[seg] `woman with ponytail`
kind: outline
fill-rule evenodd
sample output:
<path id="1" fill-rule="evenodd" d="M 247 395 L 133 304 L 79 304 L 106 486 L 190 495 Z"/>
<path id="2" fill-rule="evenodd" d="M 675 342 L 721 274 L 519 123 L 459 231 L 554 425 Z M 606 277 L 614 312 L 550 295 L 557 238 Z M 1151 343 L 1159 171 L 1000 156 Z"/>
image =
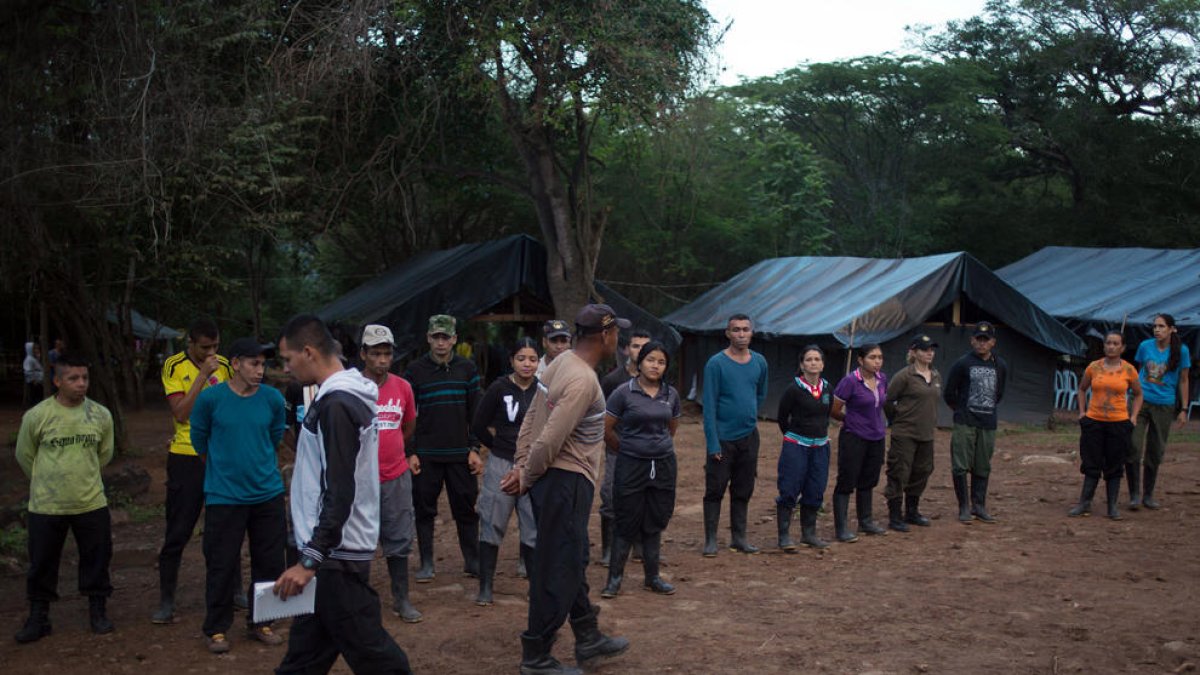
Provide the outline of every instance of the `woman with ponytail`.
<path id="1" fill-rule="evenodd" d="M 1191 357 L 1188 347 L 1181 343 L 1174 318 L 1167 314 L 1157 314 L 1153 324 L 1153 338 L 1142 341 L 1135 355 L 1144 396 L 1144 403 L 1138 415 L 1129 457 L 1126 464 L 1126 474 L 1129 485 L 1131 511 L 1144 504 L 1148 509 L 1157 509 L 1161 506 L 1154 498 L 1158 470 L 1164 455 L 1172 421 L 1176 421 L 1181 429 L 1186 421 L 1185 409 L 1188 398 Z M 1139 467 L 1142 467 L 1141 483 L 1139 488 Z"/>

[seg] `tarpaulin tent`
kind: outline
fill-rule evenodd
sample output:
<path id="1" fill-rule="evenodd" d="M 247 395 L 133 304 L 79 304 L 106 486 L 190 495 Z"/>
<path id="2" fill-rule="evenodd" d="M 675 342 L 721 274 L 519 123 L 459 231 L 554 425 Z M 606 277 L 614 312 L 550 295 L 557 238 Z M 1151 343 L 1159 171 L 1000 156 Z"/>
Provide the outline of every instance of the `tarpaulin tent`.
<path id="1" fill-rule="evenodd" d="M 763 416 L 774 417 L 780 396 L 795 373 L 799 349 L 812 341 L 827 351 L 825 377 L 835 383 L 846 372 L 847 348 L 873 342 L 884 345 L 885 372 L 894 372 L 903 366 L 908 343 L 916 333 L 927 333 L 942 345 L 934 364 L 945 373 L 952 362 L 968 349 L 969 326 L 984 318 L 999 325 L 997 353 L 1007 358 L 1013 374 L 1000 413 L 1004 419 L 1029 421 L 1043 419 L 1053 408 L 1053 380 L 1057 355 L 1082 353 L 1084 345 L 1080 338 L 1007 284 L 967 253 L 952 253 L 911 259 L 876 259 L 845 257 L 788 257 L 761 261 L 663 319 L 683 333 L 682 382 L 688 390 L 695 381 L 697 393 L 702 390 L 702 370 L 709 356 L 727 345 L 724 333 L 728 316 L 741 312 L 753 318 L 756 337 L 752 348 L 763 353 L 771 367 L 771 382 Z M 942 410 L 941 421 L 949 420 L 948 410 Z"/>
<path id="2" fill-rule="evenodd" d="M 433 314 L 449 314 L 463 320 L 533 323 L 553 318 L 553 306 L 546 277 L 547 253 L 540 242 L 526 235 L 515 235 L 506 238 L 420 254 L 396 266 L 329 303 L 316 313 L 324 320 L 359 325 L 378 322 L 392 328 L 400 353 L 424 349 L 428 317 Z M 635 326 L 644 327 L 674 351 L 682 340 L 675 330 L 600 282 L 595 282 L 596 291 L 620 316 L 629 318 Z"/>
<path id="3" fill-rule="evenodd" d="M 145 340 L 173 340 L 183 337 L 183 332 L 170 328 L 131 309 L 130 314 L 131 327 L 134 337 Z M 106 318 L 110 323 L 119 325 L 120 321 L 115 309 L 109 309 L 106 313 Z"/>
<path id="4" fill-rule="evenodd" d="M 998 275 L 1045 310 L 1081 335 L 1101 337 L 1105 330 L 1126 325 L 1129 338 L 1149 337 L 1149 327 L 1157 313 L 1167 313 L 1175 318 L 1182 338 L 1196 353 L 1200 347 L 1200 249 L 1094 248 L 1052 246 L 996 271 Z"/>

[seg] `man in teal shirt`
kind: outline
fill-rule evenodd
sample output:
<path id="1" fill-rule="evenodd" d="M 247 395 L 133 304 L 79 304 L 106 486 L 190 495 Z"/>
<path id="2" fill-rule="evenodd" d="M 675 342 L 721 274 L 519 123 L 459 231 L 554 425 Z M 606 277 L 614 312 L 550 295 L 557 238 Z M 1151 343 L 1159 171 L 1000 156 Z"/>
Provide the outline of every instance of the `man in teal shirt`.
<path id="1" fill-rule="evenodd" d="M 730 493 L 730 549 L 749 554 L 759 553 L 759 549 L 747 541 L 747 521 L 748 503 L 753 492 L 756 476 L 759 439 L 757 428 L 757 413 L 766 396 L 768 381 L 768 366 L 762 355 L 749 349 L 753 328 L 750 318 L 744 314 L 735 314 L 728 319 L 726 333 L 730 346 L 711 357 L 704 370 L 703 417 L 707 455 L 705 470 L 706 485 L 704 500 L 705 545 L 703 551 L 704 557 L 714 557 L 717 553 L 716 534 L 722 501 L 727 485 Z"/>
<path id="2" fill-rule="evenodd" d="M 28 507 L 28 548 L 30 563 L 26 584 L 31 614 L 15 638 L 18 643 L 33 642 L 50 633 L 49 602 L 58 599 L 57 586 L 62 550 L 68 530 L 72 532 L 77 545 L 79 560 L 79 591 L 89 598 L 91 630 L 100 635 L 115 630 L 106 615 L 106 601 L 113 591 L 108 570 L 112 555 L 111 521 L 99 470 L 113 459 L 114 439 L 112 415 L 105 407 L 86 397 L 89 384 L 89 363 L 74 354 L 60 354 L 55 365 L 54 382 L 57 392 L 25 413 L 18 436 L 16 458 L 23 472 L 31 479 Z"/>
<path id="3" fill-rule="evenodd" d="M 231 648 L 226 635 L 233 622 L 233 594 L 240 581 L 238 564 L 242 539 L 249 537 L 252 582 L 274 581 L 283 571 L 286 534 L 282 478 L 277 466 L 276 451 L 286 427 L 284 398 L 275 387 L 262 387 L 266 347 L 250 337 L 235 340 L 229 354 L 233 376 L 228 382 L 209 387 L 200 392 L 190 416 L 190 434 L 193 447 L 205 463 L 205 523 L 203 546 L 206 562 L 206 616 L 202 627 L 211 653 L 226 653 Z M 268 645 L 279 645 L 284 640 L 272 631 L 269 623 L 253 624 L 253 593 L 247 618 L 248 637 Z"/>

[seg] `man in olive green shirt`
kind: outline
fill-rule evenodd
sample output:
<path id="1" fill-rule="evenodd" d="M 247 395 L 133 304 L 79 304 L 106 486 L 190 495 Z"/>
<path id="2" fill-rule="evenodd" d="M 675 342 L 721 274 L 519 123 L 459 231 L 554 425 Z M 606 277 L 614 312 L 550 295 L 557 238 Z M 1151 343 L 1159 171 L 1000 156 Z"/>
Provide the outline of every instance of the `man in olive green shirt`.
<path id="1" fill-rule="evenodd" d="M 50 633 L 49 602 L 58 599 L 57 586 L 61 556 L 67 533 L 71 531 L 77 544 L 79 560 L 79 591 L 89 597 L 91 630 L 97 634 L 111 633 L 115 628 L 106 615 L 106 600 L 112 592 L 109 570 L 112 553 L 111 522 L 99 470 L 111 460 L 115 449 L 112 414 L 103 406 L 86 397 L 89 383 L 88 363 L 77 356 L 63 353 L 56 362 L 54 378 L 57 394 L 24 413 L 15 452 L 20 467 L 31 480 L 28 507 L 28 548 L 30 563 L 27 578 L 27 594 L 31 609 L 26 624 L 14 637 L 20 643 L 33 642 Z"/>

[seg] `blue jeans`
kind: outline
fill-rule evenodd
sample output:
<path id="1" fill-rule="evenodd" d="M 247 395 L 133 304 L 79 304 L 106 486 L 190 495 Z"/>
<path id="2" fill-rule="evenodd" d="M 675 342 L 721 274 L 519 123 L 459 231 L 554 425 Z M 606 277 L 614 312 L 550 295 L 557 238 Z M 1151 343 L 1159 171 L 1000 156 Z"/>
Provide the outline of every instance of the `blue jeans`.
<path id="1" fill-rule="evenodd" d="M 785 441 L 783 443 L 778 463 L 777 480 L 779 495 L 776 500 L 777 505 L 787 508 L 795 508 L 797 502 L 806 506 L 818 507 L 822 504 L 824 491 L 827 484 L 830 460 L 830 447 L 829 443 L 816 447 L 805 446 Z"/>

